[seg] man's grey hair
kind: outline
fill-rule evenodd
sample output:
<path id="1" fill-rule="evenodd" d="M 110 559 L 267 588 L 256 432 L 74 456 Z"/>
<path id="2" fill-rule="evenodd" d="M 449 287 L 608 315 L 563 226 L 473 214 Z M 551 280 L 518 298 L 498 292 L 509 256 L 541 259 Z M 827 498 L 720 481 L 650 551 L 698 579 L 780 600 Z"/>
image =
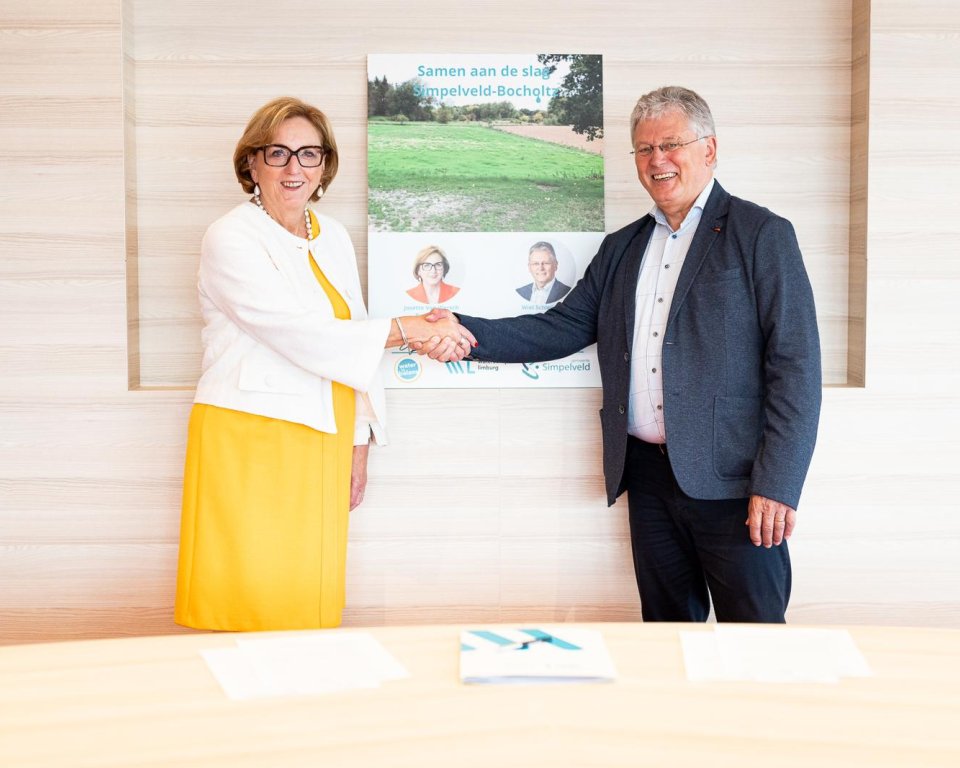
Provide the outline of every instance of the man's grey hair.
<path id="1" fill-rule="evenodd" d="M 715 136 L 714 122 L 710 109 L 705 100 L 692 90 L 676 86 L 667 86 L 659 88 L 640 97 L 633 110 L 630 123 L 630 139 L 632 144 L 637 125 L 646 119 L 657 119 L 668 113 L 679 112 L 685 115 L 698 136 Z"/>
<path id="2" fill-rule="evenodd" d="M 528 257 L 534 253 L 532 252 L 539 250 L 548 252 L 554 262 L 558 262 L 555 250 L 551 243 L 544 241 L 538 241 L 531 246 L 528 253 Z"/>

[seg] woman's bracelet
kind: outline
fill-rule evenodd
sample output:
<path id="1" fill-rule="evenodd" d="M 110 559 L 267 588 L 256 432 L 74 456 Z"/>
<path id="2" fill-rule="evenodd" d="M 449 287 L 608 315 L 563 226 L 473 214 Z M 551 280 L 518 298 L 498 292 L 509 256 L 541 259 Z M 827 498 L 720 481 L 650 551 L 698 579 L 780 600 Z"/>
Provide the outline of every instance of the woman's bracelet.
<path id="1" fill-rule="evenodd" d="M 395 317 L 394 320 L 395 321 L 400 334 L 402 340 L 402 344 L 401 349 L 409 349 L 409 343 L 401 323 L 399 317 Z"/>

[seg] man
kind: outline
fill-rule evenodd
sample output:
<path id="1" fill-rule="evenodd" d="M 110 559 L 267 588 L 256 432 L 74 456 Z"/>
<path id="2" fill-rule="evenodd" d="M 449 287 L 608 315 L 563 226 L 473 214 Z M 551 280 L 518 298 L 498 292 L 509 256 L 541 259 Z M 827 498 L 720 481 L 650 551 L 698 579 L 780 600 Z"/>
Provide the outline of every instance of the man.
<path id="1" fill-rule="evenodd" d="M 539 305 L 553 304 L 560 300 L 570 291 L 570 287 L 556 279 L 558 263 L 554 247 L 550 242 L 540 241 L 531 246 L 528 256 L 528 268 L 534 282 L 516 289 L 517 293 L 527 300 Z"/>
<path id="2" fill-rule="evenodd" d="M 718 621 L 783 622 L 792 582 L 786 541 L 794 528 L 799 497 L 814 447 L 821 399 L 820 349 L 813 297 L 792 225 L 764 208 L 729 195 L 713 177 L 718 145 L 710 108 L 695 92 L 669 86 L 641 96 L 631 118 L 631 132 L 638 178 L 656 204 L 649 214 L 605 238 L 596 257 L 564 302 L 544 313 L 498 320 L 460 316 L 479 344 L 471 353 L 476 359 L 518 362 L 558 359 L 597 341 L 603 385 L 602 431 L 608 504 L 626 490 L 634 561 L 644 620 L 703 621 L 708 617 L 711 596 Z"/>

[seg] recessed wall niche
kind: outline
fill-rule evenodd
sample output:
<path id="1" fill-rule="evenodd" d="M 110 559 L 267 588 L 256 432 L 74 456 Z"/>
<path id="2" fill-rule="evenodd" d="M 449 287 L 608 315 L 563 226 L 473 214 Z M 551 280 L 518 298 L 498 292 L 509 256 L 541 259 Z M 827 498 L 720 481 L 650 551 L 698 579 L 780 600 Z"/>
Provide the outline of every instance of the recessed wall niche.
<path id="1" fill-rule="evenodd" d="M 249 115 L 266 100 L 282 94 L 297 95 L 325 109 L 334 124 L 342 157 L 340 174 L 322 206 L 348 226 L 364 273 L 366 266 L 366 54 L 376 52 L 576 50 L 604 55 L 606 202 L 606 229 L 617 229 L 648 210 L 651 204 L 636 179 L 629 152 L 628 117 L 638 95 L 664 84 L 686 84 L 707 97 L 716 118 L 720 149 L 717 178 L 730 193 L 755 201 L 789 218 L 796 227 L 817 300 L 827 386 L 864 386 L 866 282 L 866 176 L 869 68 L 869 0 L 823 0 L 786 7 L 740 0 L 725 5 L 723 24 L 716 23 L 714 2 L 693 0 L 685 5 L 682 34 L 643 36 L 650 17 L 662 14 L 662 5 L 648 0 L 616 0 L 588 13 L 543 13 L 543 2 L 522 0 L 510 5 L 510 24 L 505 26 L 502 5 L 472 7 L 469 24 L 456 23 L 437 0 L 393 5 L 366 1 L 316 6 L 321 19 L 316 35 L 295 34 L 290 21 L 302 15 L 303 3 L 277 0 L 268 9 L 250 0 L 226 4 L 176 0 L 166 3 L 123 0 L 123 36 L 129 388 L 193 388 L 200 368 L 200 319 L 196 296 L 196 271 L 201 237 L 208 224 L 244 198 L 230 166 L 233 148 Z"/>

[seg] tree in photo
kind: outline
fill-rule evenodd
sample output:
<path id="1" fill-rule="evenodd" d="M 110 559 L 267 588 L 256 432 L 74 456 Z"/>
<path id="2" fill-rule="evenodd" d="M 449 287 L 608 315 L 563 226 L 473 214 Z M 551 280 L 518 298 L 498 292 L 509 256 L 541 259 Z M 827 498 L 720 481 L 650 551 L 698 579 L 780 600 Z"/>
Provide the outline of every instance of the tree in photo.
<path id="1" fill-rule="evenodd" d="M 538 54 L 538 62 L 547 65 L 550 74 L 556 71 L 557 64 L 562 61 L 570 62 L 570 68 L 558 87 L 558 94 L 551 99 L 548 110 L 552 120 L 560 124 L 569 124 L 576 133 L 587 136 L 590 141 L 603 137 L 602 68 L 602 57 L 598 55 L 566 54 Z"/>
<path id="2" fill-rule="evenodd" d="M 372 82 L 368 80 L 368 115 L 372 117 L 375 116 L 384 116 L 392 114 L 391 109 L 390 99 L 392 87 L 388 82 L 387 77 L 379 78 L 377 75 Z"/>
<path id="3" fill-rule="evenodd" d="M 380 116 L 397 117 L 402 116 L 408 121 L 429 121 L 434 120 L 433 97 L 419 95 L 422 84 L 419 79 L 412 79 L 396 85 L 389 83 L 386 76 L 381 79 L 376 75 L 373 80 L 368 80 L 368 113 L 369 117 Z"/>
<path id="4" fill-rule="evenodd" d="M 432 119 L 432 98 L 419 95 L 418 88 L 421 84 L 418 79 L 411 79 L 393 87 L 393 108 L 396 113 L 405 115 L 410 121 L 427 121 Z"/>

